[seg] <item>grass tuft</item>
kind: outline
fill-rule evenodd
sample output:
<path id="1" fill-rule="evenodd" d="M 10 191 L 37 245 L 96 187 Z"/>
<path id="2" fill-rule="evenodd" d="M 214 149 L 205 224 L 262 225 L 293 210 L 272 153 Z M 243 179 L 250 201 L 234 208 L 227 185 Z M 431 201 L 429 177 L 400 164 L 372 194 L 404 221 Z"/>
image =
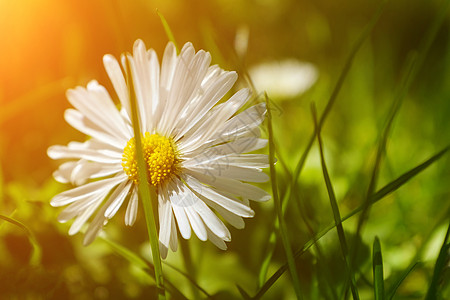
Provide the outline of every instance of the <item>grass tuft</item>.
<path id="1" fill-rule="evenodd" d="M 267 115 L 269 147 L 269 160 L 271 179 L 272 191 L 274 204 L 278 219 L 280 229 L 280 233 L 285 251 L 292 279 L 293 285 L 297 298 L 298 299 L 302 299 L 302 293 L 301 295 L 300 285 L 292 250 L 288 235 L 287 230 L 282 211 L 282 207 L 280 199 L 278 195 L 278 190 L 276 173 L 275 168 L 275 159 L 274 155 L 275 151 L 275 147 L 273 139 L 272 118 L 270 102 L 267 93 L 265 96 L 267 108 Z"/>
<path id="2" fill-rule="evenodd" d="M 40 265 L 41 261 L 42 253 L 41 247 L 32 231 L 25 225 L 21 222 L 17 220 L 7 216 L 3 215 L 0 214 L 0 219 L 1 219 L 22 229 L 26 233 L 33 250 L 29 260 L 30 265 L 35 267 Z"/>
<path id="3" fill-rule="evenodd" d="M 322 141 L 321 136 L 321 125 L 317 121 L 317 116 L 314 104 L 314 102 L 312 106 L 312 111 L 315 125 L 315 129 L 319 146 L 320 156 L 323 173 L 326 186 L 333 214 L 341 248 L 342 253 L 345 263 L 346 267 L 349 277 L 350 285 L 353 299 L 359 299 L 359 294 L 356 286 L 355 275 L 352 270 L 351 265 L 346 237 L 345 236 L 339 209 L 335 195 L 334 191 L 326 164 L 324 154 Z"/>

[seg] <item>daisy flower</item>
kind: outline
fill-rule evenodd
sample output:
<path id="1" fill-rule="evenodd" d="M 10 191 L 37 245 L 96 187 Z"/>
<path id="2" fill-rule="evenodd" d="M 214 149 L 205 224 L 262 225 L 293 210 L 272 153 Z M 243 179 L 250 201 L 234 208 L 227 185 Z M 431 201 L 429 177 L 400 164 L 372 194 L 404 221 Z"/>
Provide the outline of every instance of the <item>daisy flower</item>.
<path id="1" fill-rule="evenodd" d="M 261 169 L 268 167 L 267 154 L 242 154 L 265 147 L 268 141 L 260 138 L 259 126 L 263 120 L 266 110 L 263 102 L 237 113 L 250 98 L 250 90 L 242 89 L 225 101 L 220 101 L 230 90 L 237 79 L 237 73 L 223 70 L 216 65 L 211 66 L 211 55 L 203 50 L 196 52 L 192 44 L 186 43 L 178 56 L 172 43 L 167 44 L 160 67 L 155 50 L 147 50 L 141 39 L 134 43 L 133 54 L 121 55 L 121 65 L 112 55 L 105 55 L 103 59 L 104 65 L 120 102 L 120 109 L 116 106 L 105 88 L 95 81 L 89 82 L 87 86 L 68 90 L 66 96 L 75 109 L 67 109 L 64 118 L 73 127 L 91 138 L 84 142 L 71 142 L 66 146 L 55 145 L 48 149 L 48 155 L 53 159 L 67 159 L 54 174 L 55 179 L 61 183 L 72 183 L 75 187 L 57 195 L 50 201 L 54 207 L 67 206 L 57 218 L 61 223 L 75 218 L 69 230 L 70 235 L 77 233 L 92 218 L 85 234 L 84 244 L 90 244 L 106 224 L 125 204 L 125 224 L 131 226 L 136 220 L 138 209 L 138 177 L 135 142 L 131 120 L 130 101 L 124 71 L 128 62 L 135 92 L 142 134 L 142 143 L 149 183 L 155 187 L 158 196 L 159 236 L 161 255 L 165 258 L 169 247 L 175 252 L 177 248 L 177 226 L 182 237 L 189 240 L 192 230 L 201 241 L 209 240 L 221 249 L 226 249 L 226 242 L 231 240 L 230 233 L 218 215 L 236 228 L 244 228 L 243 218 L 253 217 L 254 212 L 249 205 L 249 200 L 262 201 L 271 199 L 267 192 L 247 182 L 265 182 L 269 178 Z"/>

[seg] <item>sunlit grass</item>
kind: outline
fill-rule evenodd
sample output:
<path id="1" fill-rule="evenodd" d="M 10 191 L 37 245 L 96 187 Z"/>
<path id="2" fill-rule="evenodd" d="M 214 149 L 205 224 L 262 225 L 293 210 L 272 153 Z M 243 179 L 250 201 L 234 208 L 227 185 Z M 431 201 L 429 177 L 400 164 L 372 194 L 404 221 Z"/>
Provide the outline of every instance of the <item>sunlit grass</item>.
<path id="1" fill-rule="evenodd" d="M 154 298 L 162 288 L 169 299 L 217 298 L 290 299 L 446 299 L 450 294 L 447 270 L 449 243 L 449 205 L 448 170 L 450 137 L 445 129 L 450 125 L 446 113 L 450 113 L 448 101 L 427 103 L 425 98 L 449 99 L 450 89 L 430 84 L 438 76 L 445 77 L 449 70 L 450 55 L 443 56 L 436 75 L 425 72 L 437 50 L 432 47 L 439 41 L 439 30 L 448 30 L 448 1 L 434 3 L 437 8 L 420 37 L 420 46 L 408 48 L 405 57 L 393 61 L 395 49 L 378 37 L 389 34 L 386 23 L 393 9 L 392 0 L 386 4 L 376 4 L 370 14 L 362 16 L 365 26 L 354 28 L 348 41 L 341 41 L 347 50 L 335 59 L 324 51 L 317 60 L 319 79 L 312 89 L 291 99 L 283 99 L 267 95 L 268 112 L 262 135 L 269 140 L 270 171 L 271 181 L 260 186 L 274 194 L 270 203 L 256 203 L 251 206 L 256 212 L 255 218 L 246 220 L 246 228 L 239 230 L 231 229 L 232 239 L 225 252 L 194 237 L 187 241 L 180 239 L 180 249 L 161 262 L 157 248 L 157 224 L 145 223 L 152 207 L 143 210 L 132 228 L 123 227 L 123 211 L 108 227 L 104 234 L 90 246 L 82 247 L 82 235 L 67 236 L 67 225 L 56 222 L 57 210 L 48 206 L 50 198 L 65 187 L 53 182 L 50 175 L 54 167 L 48 160 L 38 164 L 45 175 L 35 180 L 23 170 L 21 177 L 13 177 L 9 161 L 2 161 L 0 195 L 0 295 L 53 298 Z M 47 107 L 45 98 L 60 95 L 63 103 L 63 89 L 83 83 L 71 78 L 58 80 L 31 91 L 23 91 L 19 100 L 0 104 L 1 145 L 9 145 L 11 123 L 31 115 L 30 107 Z M 227 32 L 215 37 L 205 36 L 221 27 L 209 28 L 205 20 L 201 33 L 204 45 L 228 65 L 240 71 L 241 85 L 246 85 L 247 64 L 258 57 L 253 26 L 250 30 L 250 47 L 245 57 L 239 57 L 224 46 Z M 189 37 L 166 12 L 153 12 L 167 41 L 180 42 Z M 55 135 L 70 136 L 73 132 L 55 121 Z M 13 155 L 26 158 L 32 155 L 25 145 Z M 274 39 L 272 47 L 275 54 L 286 55 Z M 254 91 L 254 101 L 266 101 L 260 91 Z M 47 141 L 40 147 L 43 154 L 51 143 Z M 149 199 L 143 203 L 151 204 L 151 192 L 142 194 Z M 322 62 L 339 62 L 327 69 Z M 412 120 L 416 112 L 420 112 L 420 120 Z M 49 118 L 51 109 L 40 118 Z M 317 110 L 310 111 L 311 102 Z M 289 30 L 280 25 L 280 30 Z"/>

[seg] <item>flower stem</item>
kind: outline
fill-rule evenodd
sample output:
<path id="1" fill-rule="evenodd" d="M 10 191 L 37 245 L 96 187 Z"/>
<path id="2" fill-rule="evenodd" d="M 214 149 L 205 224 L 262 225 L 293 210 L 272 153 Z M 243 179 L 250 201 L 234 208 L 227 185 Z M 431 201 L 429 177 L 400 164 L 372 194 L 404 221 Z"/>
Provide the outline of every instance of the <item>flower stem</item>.
<path id="1" fill-rule="evenodd" d="M 166 299 L 165 295 L 164 284 L 161 260 L 159 250 L 159 240 L 156 227 L 155 216 L 153 209 L 152 203 L 157 203 L 158 199 L 154 187 L 148 184 L 148 176 L 146 170 L 146 164 L 143 156 L 141 134 L 135 93 L 132 79 L 131 78 L 131 70 L 128 63 L 127 66 L 127 80 L 129 91 L 133 127 L 136 145 L 136 153 L 137 157 L 139 181 L 138 188 L 138 195 L 143 205 L 144 211 L 151 249 L 155 273 L 155 279 L 158 292 L 158 299 Z"/>
<path id="2" fill-rule="evenodd" d="M 192 283 L 196 282 L 197 278 L 196 273 L 197 273 L 194 265 L 192 261 L 192 255 L 190 247 L 186 240 L 182 239 L 180 239 L 180 244 L 186 272 L 190 277 L 193 281 L 190 281 L 190 285 L 192 293 L 192 297 L 195 299 L 200 299 L 200 294 L 198 288 Z"/>
<path id="3" fill-rule="evenodd" d="M 283 244 L 286 254 L 288 265 L 297 299 L 302 299 L 302 297 L 298 275 L 295 262 L 288 235 L 287 230 L 282 211 L 281 202 L 278 193 L 275 166 L 275 160 L 274 155 L 275 151 L 275 147 L 273 139 L 272 120 L 270 102 L 268 97 L 266 93 L 266 100 L 268 123 L 269 147 L 269 159 L 272 188 L 273 197 L 275 209 L 277 213 L 279 224 L 280 232 Z"/>

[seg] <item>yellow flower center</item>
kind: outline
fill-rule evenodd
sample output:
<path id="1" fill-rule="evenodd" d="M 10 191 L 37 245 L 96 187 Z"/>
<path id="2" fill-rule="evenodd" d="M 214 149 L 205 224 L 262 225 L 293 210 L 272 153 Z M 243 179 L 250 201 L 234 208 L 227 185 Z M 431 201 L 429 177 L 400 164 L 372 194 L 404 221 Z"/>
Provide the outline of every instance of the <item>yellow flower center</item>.
<path id="1" fill-rule="evenodd" d="M 141 138 L 144 157 L 146 164 L 149 183 L 156 187 L 169 179 L 171 175 L 175 173 L 178 167 L 180 161 L 176 156 L 176 152 L 171 139 L 159 135 L 146 132 L 142 139 Z M 122 160 L 122 166 L 124 171 L 128 176 L 132 180 L 137 184 L 139 182 L 138 167 L 136 152 L 135 138 L 133 137 L 128 141 L 123 153 Z"/>

